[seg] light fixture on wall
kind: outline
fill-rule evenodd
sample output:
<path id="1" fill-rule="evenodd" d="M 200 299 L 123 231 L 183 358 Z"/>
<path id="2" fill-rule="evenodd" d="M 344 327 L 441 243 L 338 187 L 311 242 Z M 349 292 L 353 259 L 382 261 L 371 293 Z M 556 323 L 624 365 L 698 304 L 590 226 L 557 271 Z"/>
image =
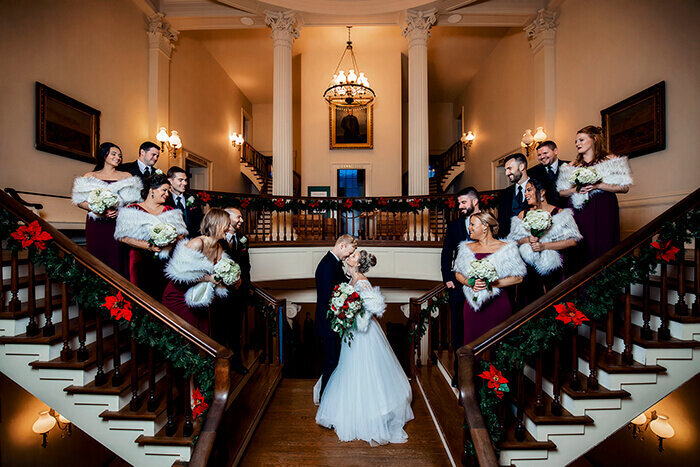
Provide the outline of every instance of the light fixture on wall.
<path id="1" fill-rule="evenodd" d="M 463 133 L 463 134 L 460 140 L 462 142 L 464 149 L 469 149 L 473 142 L 475 138 L 475 136 L 472 131 L 468 131 L 467 133 Z"/>
<path id="2" fill-rule="evenodd" d="M 523 135 L 521 139 L 521 146 L 526 150 L 526 154 L 529 159 L 530 153 L 540 142 L 547 140 L 547 136 L 542 127 L 536 127 L 536 130 L 534 136 L 531 129 L 527 129 Z"/>
<path id="3" fill-rule="evenodd" d="M 160 128 L 156 136 L 156 138 L 161 145 L 161 152 L 168 151 L 169 155 L 172 155 L 172 157 L 177 157 L 177 150 L 182 147 L 182 142 L 177 131 L 172 130 L 169 136 L 166 127 L 160 127 Z"/>
<path id="4" fill-rule="evenodd" d="M 371 88 L 368 80 L 364 73 L 360 71 L 354 53 L 350 36 L 352 26 L 347 26 L 348 32 L 348 38 L 346 47 L 335 70 L 331 81 L 328 87 L 324 92 L 323 97 L 329 105 L 333 105 L 347 109 L 352 108 L 361 108 L 372 104 L 375 98 L 375 93 Z M 351 61 L 347 75 L 341 67 L 348 51 Z"/>
<path id="5" fill-rule="evenodd" d="M 644 438 L 643 434 L 649 427 L 656 436 L 659 442 L 658 446 L 659 452 L 663 452 L 663 440 L 673 437 L 675 435 L 675 431 L 668 421 L 669 417 L 663 414 L 659 414 L 655 411 L 651 411 L 648 417 L 645 413 L 642 413 L 629 422 L 628 427 L 632 429 L 632 438 L 643 440 Z"/>
<path id="6" fill-rule="evenodd" d="M 47 448 L 47 438 L 48 432 L 52 430 L 56 425 L 62 433 L 60 437 L 71 436 L 72 434 L 72 423 L 60 414 L 51 409 L 39 412 L 39 416 L 32 426 L 32 432 L 42 435 L 42 447 Z"/>
<path id="7" fill-rule="evenodd" d="M 241 148 L 245 141 L 243 135 L 234 133 L 230 136 L 230 139 L 231 143 L 234 148 L 239 149 Z"/>

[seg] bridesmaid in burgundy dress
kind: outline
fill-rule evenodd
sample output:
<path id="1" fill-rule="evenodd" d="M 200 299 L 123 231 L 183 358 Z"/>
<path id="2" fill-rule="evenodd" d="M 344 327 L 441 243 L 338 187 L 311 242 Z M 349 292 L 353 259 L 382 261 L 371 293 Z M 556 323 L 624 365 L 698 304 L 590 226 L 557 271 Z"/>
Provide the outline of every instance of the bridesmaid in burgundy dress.
<path id="1" fill-rule="evenodd" d="M 572 164 L 561 166 L 557 182 L 557 188 L 561 196 L 569 199 L 569 205 L 574 208 L 574 217 L 583 236 L 583 240 L 577 249 L 577 258 L 574 267 L 582 267 L 601 256 L 620 241 L 619 209 L 616 193 L 627 193 L 633 182 L 628 162 L 626 157 L 619 157 L 608 153 L 605 146 L 605 139 L 601 127 L 587 126 L 577 132 L 575 143 L 579 155 Z M 599 182 L 577 189 L 569 180 L 570 174 L 579 167 L 589 167 L 594 169 L 601 178 Z"/>
<path id="2" fill-rule="evenodd" d="M 504 242 L 496 239 L 498 232 L 498 222 L 491 213 L 483 211 L 470 216 L 469 234 L 472 241 L 464 241 L 459 246 L 454 268 L 457 280 L 462 283 L 465 295 L 464 316 L 464 344 L 469 343 L 511 316 L 511 306 L 508 296 L 501 289 L 521 282 L 526 273 L 526 267 L 514 242 Z M 478 278 L 472 286 L 468 284 L 471 263 L 477 260 L 487 260 L 496 270 L 499 279 L 491 283 L 492 289 L 489 291 L 485 282 Z"/>
<path id="3" fill-rule="evenodd" d="M 210 333 L 210 328 L 208 308 L 216 298 L 225 298 L 228 293 L 227 287 L 215 279 L 214 268 L 217 262 L 223 258 L 229 258 L 218 241 L 225 238 L 227 232 L 230 228 L 230 216 L 225 210 L 218 208 L 211 208 L 204 217 L 201 224 L 202 235 L 190 240 L 184 240 L 178 243 L 169 262 L 165 269 L 165 275 L 170 281 L 165 288 L 162 303 L 189 323 L 206 333 Z M 234 286 L 240 286 L 240 280 Z"/>
<path id="4" fill-rule="evenodd" d="M 170 185 L 166 176 L 161 174 L 155 174 L 145 179 L 144 183 L 145 187 L 142 193 L 144 201 L 127 206 L 119 210 L 115 229 L 114 238 L 131 247 L 129 253 L 129 280 L 157 300 L 161 299 L 166 283 L 163 271 L 165 265 L 164 261 L 168 258 L 175 243 L 187 235 L 187 228 L 180 210 L 166 205 L 165 201 L 170 195 Z M 150 228 L 158 224 L 169 224 L 175 227 L 178 236 L 170 245 L 163 247 L 154 246 L 150 242 Z"/>
<path id="5" fill-rule="evenodd" d="M 133 176 L 127 172 L 116 170 L 122 160 L 122 154 L 120 148 L 113 143 L 105 142 L 100 145 L 97 157 L 97 163 L 93 171 L 75 179 L 72 191 L 72 202 L 88 212 L 85 229 L 87 248 L 89 252 L 113 269 L 123 275 L 127 272 L 126 254 L 123 247 L 114 237 L 118 209 L 126 205 L 139 201 L 143 187 L 140 178 Z M 95 212 L 91 209 L 88 201 L 91 193 L 97 189 L 108 190 L 118 198 L 117 205 L 102 212 Z"/>

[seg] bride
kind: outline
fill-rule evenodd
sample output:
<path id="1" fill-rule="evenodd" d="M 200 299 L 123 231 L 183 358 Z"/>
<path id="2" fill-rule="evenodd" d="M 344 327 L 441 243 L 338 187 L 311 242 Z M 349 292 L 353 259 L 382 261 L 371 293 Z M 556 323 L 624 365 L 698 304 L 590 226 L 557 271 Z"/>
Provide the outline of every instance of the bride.
<path id="1" fill-rule="evenodd" d="M 364 275 L 376 262 L 376 257 L 363 250 L 358 250 L 347 258 L 346 262 L 351 278 L 350 282 L 362 299 L 365 310 L 364 323 L 359 318 L 352 342 L 343 342 L 338 364 L 325 388 L 316 417 L 317 424 L 334 429 L 341 441 L 364 440 L 373 446 L 390 443 L 405 443 L 408 436 L 402 427 L 414 417 L 410 406 L 412 397 L 410 384 L 404 372 L 376 318 L 383 316 L 386 306 L 378 287 L 373 287 Z M 314 389 L 314 398 L 317 405 L 321 379 Z"/>

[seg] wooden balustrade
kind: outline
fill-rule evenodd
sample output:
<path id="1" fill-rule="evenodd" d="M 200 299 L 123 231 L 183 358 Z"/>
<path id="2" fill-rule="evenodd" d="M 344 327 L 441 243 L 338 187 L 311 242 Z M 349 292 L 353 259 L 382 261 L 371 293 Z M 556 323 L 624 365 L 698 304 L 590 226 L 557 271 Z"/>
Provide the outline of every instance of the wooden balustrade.
<path id="1" fill-rule="evenodd" d="M 261 359 L 269 364 L 275 364 L 282 365 L 285 361 L 285 355 L 287 351 L 284 347 L 285 340 L 282 334 L 284 328 L 281 324 L 286 316 L 286 300 L 281 300 L 274 297 L 265 289 L 251 282 L 251 293 L 254 299 L 260 301 L 263 307 L 271 307 L 272 313 L 265 312 L 261 317 L 259 313 L 256 313 L 256 318 L 260 318 L 264 324 L 263 325 L 264 335 L 262 345 L 263 354 Z"/>
<path id="2" fill-rule="evenodd" d="M 411 297 L 409 300 L 409 311 L 408 326 L 410 339 L 408 351 L 409 367 L 409 372 L 411 377 L 415 377 L 416 373 L 416 368 L 422 367 L 422 352 L 420 340 L 422 336 L 427 336 L 429 357 L 427 360 L 427 365 L 432 365 L 435 359 L 434 351 L 441 352 L 441 344 L 440 329 L 444 328 L 449 329 L 449 324 L 450 316 L 448 303 L 439 311 L 437 318 L 432 318 L 428 312 L 423 310 L 431 305 L 432 301 L 436 300 L 440 295 L 445 294 L 447 290 L 445 285 L 440 283 L 419 297 Z M 434 330 L 437 330 L 438 339 L 433 339 Z M 421 328 L 425 326 L 425 334 L 421 333 Z"/>
<path id="3" fill-rule="evenodd" d="M 266 193 L 268 185 L 270 182 L 270 176 L 272 169 L 272 157 L 266 156 L 256 150 L 248 142 L 244 142 L 241 148 L 241 160 L 253 167 L 261 179 L 260 181 L 262 186 L 261 193 Z"/>
<path id="4" fill-rule="evenodd" d="M 464 153 L 463 144 L 461 141 L 457 141 L 446 151 L 442 154 L 434 158 L 435 177 L 439 184 L 445 175 L 449 172 L 450 168 L 464 160 Z"/>

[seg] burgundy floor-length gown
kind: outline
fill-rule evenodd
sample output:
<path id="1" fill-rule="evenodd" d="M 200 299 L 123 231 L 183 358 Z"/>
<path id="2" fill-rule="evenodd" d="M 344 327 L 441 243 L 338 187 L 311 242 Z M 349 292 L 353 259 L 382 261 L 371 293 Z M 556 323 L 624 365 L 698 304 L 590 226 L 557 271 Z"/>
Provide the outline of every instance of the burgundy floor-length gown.
<path id="1" fill-rule="evenodd" d="M 162 304 L 181 317 L 190 324 L 196 327 L 208 335 L 210 330 L 209 315 L 210 307 L 203 307 L 194 309 L 187 305 L 185 298 L 185 293 L 192 284 L 187 284 L 176 282 L 171 280 L 165 288 L 162 299 Z"/>
<path id="2" fill-rule="evenodd" d="M 112 219 L 104 217 L 95 218 L 88 213 L 85 226 L 86 246 L 88 251 L 108 266 L 124 276 L 128 269 L 125 249 L 121 243 L 114 238 L 114 234 L 116 225 L 116 218 Z M 110 184 L 116 182 L 113 180 L 105 180 L 105 182 Z"/>
<path id="3" fill-rule="evenodd" d="M 616 193 L 601 191 L 590 196 L 588 201 L 583 208 L 579 210 L 573 209 L 576 222 L 583 239 L 577 246 L 571 249 L 573 268 L 572 272 L 588 264 L 601 256 L 620 242 L 619 208 Z"/>
<path id="4" fill-rule="evenodd" d="M 482 306 L 477 312 L 472 307 L 469 299 L 465 300 L 464 311 L 464 345 L 469 343 L 505 320 L 512 315 L 511 303 L 505 290 L 501 290 L 501 293 Z M 474 253 L 476 259 L 480 260 L 489 256 L 489 253 Z"/>

